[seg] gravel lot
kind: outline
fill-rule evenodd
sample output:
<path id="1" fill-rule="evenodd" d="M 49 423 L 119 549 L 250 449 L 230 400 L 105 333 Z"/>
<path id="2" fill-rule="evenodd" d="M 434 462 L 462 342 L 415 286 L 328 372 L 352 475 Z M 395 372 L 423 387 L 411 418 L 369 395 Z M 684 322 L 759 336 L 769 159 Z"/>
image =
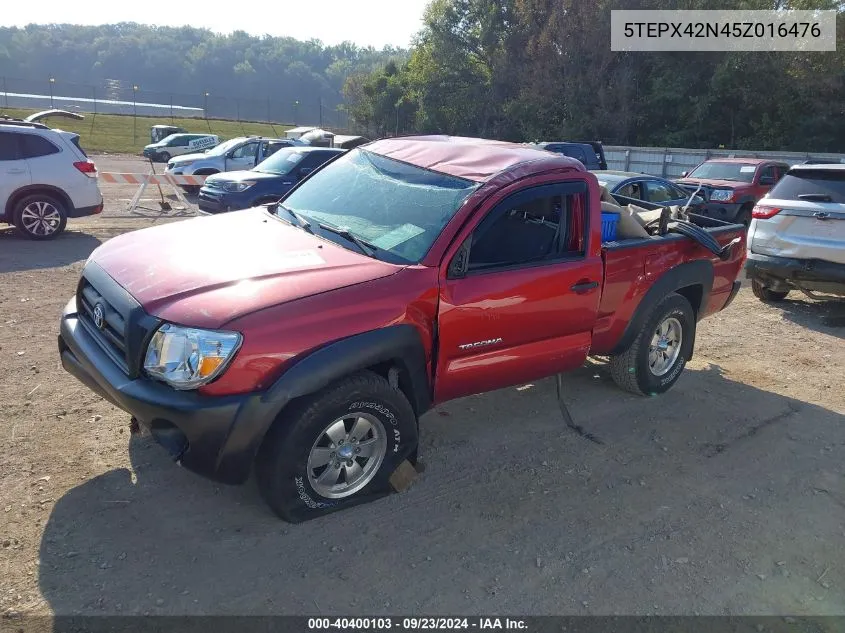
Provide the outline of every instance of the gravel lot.
<path id="1" fill-rule="evenodd" d="M 0 228 L 0 598 L 0 613 L 113 614 L 454 614 L 845 614 L 845 389 L 845 306 L 817 304 L 795 294 L 779 307 L 762 305 L 744 288 L 731 308 L 700 325 L 696 356 L 674 390 L 660 398 L 635 398 L 616 389 L 601 365 L 590 365 L 566 378 L 574 419 L 603 443 L 595 443 L 569 430 L 560 419 L 552 380 L 452 402 L 429 413 L 422 422 L 422 456 L 427 468 L 407 493 L 295 527 L 275 519 L 260 501 L 253 482 L 241 488 L 220 487 L 178 468 L 150 438 L 129 434 L 129 416 L 98 398 L 60 369 L 56 347 L 58 317 L 90 252 L 109 237 L 173 219 L 126 214 L 125 206 L 135 187 L 102 186 L 108 205 L 101 216 L 69 223 L 69 232 L 53 242 L 36 245 Z M 143 171 L 143 162 L 130 157 L 97 156 L 100 171 Z"/>

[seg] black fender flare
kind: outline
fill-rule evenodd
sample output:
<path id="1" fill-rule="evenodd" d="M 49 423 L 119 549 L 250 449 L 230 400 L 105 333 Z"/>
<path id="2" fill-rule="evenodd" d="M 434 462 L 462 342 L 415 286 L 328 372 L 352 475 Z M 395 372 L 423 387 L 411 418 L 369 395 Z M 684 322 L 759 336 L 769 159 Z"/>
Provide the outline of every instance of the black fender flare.
<path id="1" fill-rule="evenodd" d="M 701 299 L 698 309 L 693 305 L 696 315 L 696 320 L 700 320 L 700 316 L 709 299 L 715 276 L 712 262 L 708 260 L 699 260 L 682 264 L 667 271 L 657 279 L 639 303 L 620 340 L 611 352 L 611 355 L 620 354 L 629 348 L 645 325 L 645 321 L 654 307 L 666 296 L 680 289 L 692 286 L 701 286 Z"/>
<path id="2" fill-rule="evenodd" d="M 431 407 L 431 389 L 423 342 L 419 332 L 413 325 L 401 324 L 370 331 L 344 338 L 324 346 L 305 356 L 290 367 L 265 391 L 244 402 L 218 456 L 216 469 L 244 471 L 246 459 L 251 464 L 267 432 L 285 408 L 295 399 L 313 394 L 340 378 L 374 365 L 389 363 L 399 368 L 400 388 L 408 398 L 418 418 Z"/>

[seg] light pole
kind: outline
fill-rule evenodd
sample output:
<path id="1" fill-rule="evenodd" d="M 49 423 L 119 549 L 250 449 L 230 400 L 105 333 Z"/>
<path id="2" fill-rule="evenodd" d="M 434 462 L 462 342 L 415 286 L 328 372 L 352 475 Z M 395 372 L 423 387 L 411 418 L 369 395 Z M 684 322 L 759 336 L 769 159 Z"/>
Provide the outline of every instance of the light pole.
<path id="1" fill-rule="evenodd" d="M 138 85 L 133 85 L 133 143 L 137 142 L 137 117 L 136 98 L 137 92 L 139 88 Z"/>
<path id="2" fill-rule="evenodd" d="M 300 102 L 296 99 L 293 104 L 294 108 L 294 122 L 293 120 L 294 125 L 297 125 L 298 113 L 298 107 Z"/>
<path id="3" fill-rule="evenodd" d="M 55 82 L 55 78 L 51 76 L 49 79 L 50 99 L 50 104 L 51 110 L 53 107 L 53 86 Z"/>
<path id="4" fill-rule="evenodd" d="M 206 119 L 208 119 L 207 106 L 209 94 L 209 92 L 205 92 L 204 95 L 204 115 Z"/>

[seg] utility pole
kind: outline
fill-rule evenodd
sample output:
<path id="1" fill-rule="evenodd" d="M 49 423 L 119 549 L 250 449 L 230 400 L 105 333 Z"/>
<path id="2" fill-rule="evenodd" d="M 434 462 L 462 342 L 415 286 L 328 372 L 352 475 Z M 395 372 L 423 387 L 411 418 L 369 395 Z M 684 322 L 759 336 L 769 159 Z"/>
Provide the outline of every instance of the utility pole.
<path id="1" fill-rule="evenodd" d="M 53 101 L 53 86 L 55 82 L 55 78 L 51 76 L 49 79 L 50 97 L 50 104 L 51 110 L 54 106 Z"/>
<path id="2" fill-rule="evenodd" d="M 322 128 L 323 126 L 323 111 L 322 102 L 322 98 L 320 95 L 319 100 L 319 127 Z"/>

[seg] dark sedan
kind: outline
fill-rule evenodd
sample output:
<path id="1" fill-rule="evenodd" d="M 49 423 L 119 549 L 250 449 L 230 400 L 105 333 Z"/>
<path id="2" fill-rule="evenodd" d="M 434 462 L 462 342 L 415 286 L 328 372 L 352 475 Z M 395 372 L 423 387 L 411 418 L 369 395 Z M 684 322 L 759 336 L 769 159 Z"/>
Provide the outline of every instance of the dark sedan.
<path id="1" fill-rule="evenodd" d="M 606 187 L 610 193 L 663 206 L 682 206 L 687 204 L 690 194 L 682 188 L 666 179 L 645 174 L 620 171 L 604 170 L 592 170 L 600 184 Z M 689 210 L 695 212 L 704 204 L 704 200 L 697 195 L 689 206 Z"/>
<path id="2" fill-rule="evenodd" d="M 299 146 L 280 149 L 251 170 L 220 173 L 208 177 L 199 193 L 198 205 L 201 211 L 209 213 L 219 213 L 254 207 L 259 205 L 277 201 L 305 176 L 346 150 L 320 147 Z"/>

